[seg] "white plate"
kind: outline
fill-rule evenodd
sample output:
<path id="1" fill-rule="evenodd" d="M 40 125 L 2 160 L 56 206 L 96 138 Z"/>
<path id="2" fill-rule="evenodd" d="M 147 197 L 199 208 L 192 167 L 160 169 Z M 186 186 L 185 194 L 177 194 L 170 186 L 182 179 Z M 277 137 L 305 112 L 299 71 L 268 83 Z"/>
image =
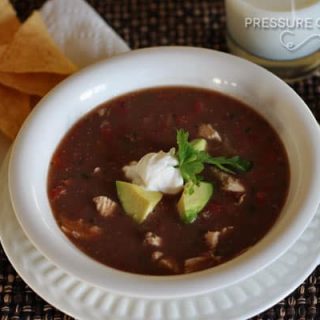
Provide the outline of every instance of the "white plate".
<path id="1" fill-rule="evenodd" d="M 78 319 L 89 320 L 115 319 L 120 320 L 180 320 L 244 319 L 259 313 L 275 304 L 297 287 L 313 270 L 319 262 L 320 244 L 320 214 L 319 210 L 311 223 L 298 241 L 281 257 L 263 270 L 257 273 L 252 277 L 226 288 L 204 295 L 178 299 L 147 299 L 122 296 L 110 293 L 75 278 L 54 265 L 37 250 L 28 239 L 22 230 L 14 214 L 9 198 L 7 184 L 7 165 L 9 161 L 5 160 L 0 176 L 0 185 L 1 191 L 0 232 L 2 245 L 9 259 L 17 271 L 27 284 L 38 294 L 48 302 L 64 312 Z M 6 150 L 6 145 L 0 139 L 0 150 Z"/>

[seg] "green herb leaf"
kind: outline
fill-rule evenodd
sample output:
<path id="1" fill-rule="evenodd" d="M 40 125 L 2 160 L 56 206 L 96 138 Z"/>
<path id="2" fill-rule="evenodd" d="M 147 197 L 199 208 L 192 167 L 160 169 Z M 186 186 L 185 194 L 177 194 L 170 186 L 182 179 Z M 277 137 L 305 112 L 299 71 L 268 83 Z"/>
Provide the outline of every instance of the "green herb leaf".
<path id="1" fill-rule="evenodd" d="M 210 164 L 215 166 L 219 169 L 226 172 L 231 173 L 241 172 L 245 172 L 250 170 L 252 166 L 251 162 L 242 158 L 238 156 L 230 157 L 232 158 L 227 158 L 222 156 L 218 157 L 212 157 L 208 154 L 207 157 L 204 161 L 205 163 Z"/>
<path id="2" fill-rule="evenodd" d="M 238 156 L 231 157 L 229 158 L 221 156 L 219 157 L 211 157 L 207 152 L 203 151 L 199 151 L 195 149 L 189 141 L 189 134 L 187 131 L 181 130 L 177 130 L 177 140 L 178 150 L 176 155 L 178 159 L 179 163 L 179 168 L 182 176 L 185 182 L 191 182 L 197 185 L 203 179 L 199 175 L 204 169 L 204 164 L 213 165 L 219 169 L 228 173 L 245 172 L 251 169 L 252 165 L 250 161 L 244 159 Z"/>
<path id="3" fill-rule="evenodd" d="M 203 171 L 204 167 L 204 163 L 199 158 L 199 152 L 195 150 L 188 140 L 189 138 L 189 133 L 183 130 L 177 130 L 177 141 L 178 147 L 177 156 L 179 163 L 179 167 L 181 174 L 183 178 L 186 182 L 190 181 L 194 183 L 194 184 L 198 184 L 200 180 L 199 174 Z"/>
<path id="4" fill-rule="evenodd" d="M 178 154 L 178 158 L 180 165 L 181 165 L 186 162 L 190 162 L 194 156 L 194 150 L 192 146 L 188 141 L 189 137 L 189 133 L 183 130 L 178 130 L 177 133 Z"/>

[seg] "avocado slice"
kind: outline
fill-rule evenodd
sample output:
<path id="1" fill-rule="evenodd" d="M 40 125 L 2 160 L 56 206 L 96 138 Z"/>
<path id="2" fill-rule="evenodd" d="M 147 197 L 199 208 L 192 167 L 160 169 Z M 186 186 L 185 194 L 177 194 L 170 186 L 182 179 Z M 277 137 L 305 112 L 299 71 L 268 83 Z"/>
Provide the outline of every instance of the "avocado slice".
<path id="1" fill-rule="evenodd" d="M 213 184 L 206 182 L 200 182 L 198 186 L 189 182 L 184 186 L 184 190 L 180 199 L 177 205 L 177 208 L 181 218 L 185 223 L 192 223 L 196 219 L 199 212 L 203 209 L 210 199 L 213 193 Z"/>
<path id="2" fill-rule="evenodd" d="M 207 147 L 207 141 L 205 139 L 199 138 L 200 139 L 195 139 L 190 142 L 193 147 L 196 151 L 205 151 Z"/>
<path id="3" fill-rule="evenodd" d="M 137 185 L 131 183 L 120 181 L 116 181 L 116 185 L 117 193 L 123 208 L 127 215 L 131 216 L 137 223 L 142 223 L 153 210 L 158 203 L 162 198 L 162 193 L 153 191 L 149 191 Z"/>

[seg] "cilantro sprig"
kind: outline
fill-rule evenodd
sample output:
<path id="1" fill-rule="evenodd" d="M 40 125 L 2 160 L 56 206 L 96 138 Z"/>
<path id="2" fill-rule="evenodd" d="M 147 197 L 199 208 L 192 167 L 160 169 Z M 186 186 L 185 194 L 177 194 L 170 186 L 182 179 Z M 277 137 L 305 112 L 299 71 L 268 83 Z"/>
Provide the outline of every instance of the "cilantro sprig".
<path id="1" fill-rule="evenodd" d="M 217 157 L 213 157 L 209 155 L 206 151 L 197 151 L 189 141 L 189 133 L 186 131 L 181 129 L 177 131 L 177 141 L 178 149 L 176 155 L 179 162 L 178 166 L 180 170 L 182 176 L 185 182 L 191 182 L 198 185 L 202 178 L 200 174 L 204 169 L 205 164 L 213 165 L 219 169 L 228 173 L 234 174 L 238 172 L 245 172 L 249 170 L 252 166 L 251 162 L 242 158 L 238 156 L 229 157 L 229 158 L 221 156 Z"/>
<path id="2" fill-rule="evenodd" d="M 189 138 L 189 133 L 183 130 L 177 130 L 177 146 L 178 144 L 177 156 L 179 163 L 179 167 L 181 174 L 183 178 L 186 182 L 190 181 L 196 184 L 200 181 L 200 177 L 198 175 L 204 170 L 204 165 L 203 161 L 199 158 L 200 154 L 199 152 L 195 150 L 188 140 Z"/>
<path id="3" fill-rule="evenodd" d="M 212 157 L 210 156 L 204 161 L 208 164 L 214 165 L 215 166 L 219 169 L 228 173 L 234 174 L 237 172 L 245 172 L 250 170 L 253 164 L 249 161 L 244 159 L 239 156 L 235 156 L 228 158 L 222 156 L 220 157 Z"/>

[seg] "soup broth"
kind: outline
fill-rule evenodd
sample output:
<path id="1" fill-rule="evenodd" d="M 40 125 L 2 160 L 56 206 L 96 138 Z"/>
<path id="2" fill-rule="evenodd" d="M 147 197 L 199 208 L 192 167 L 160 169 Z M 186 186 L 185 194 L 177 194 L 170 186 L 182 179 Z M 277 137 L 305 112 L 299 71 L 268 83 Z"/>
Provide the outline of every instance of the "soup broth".
<path id="1" fill-rule="evenodd" d="M 48 177 L 48 195 L 57 223 L 70 241 L 82 251 L 99 262 L 113 268 L 133 273 L 153 275 L 166 275 L 193 272 L 216 266 L 238 256 L 259 241 L 272 227 L 280 213 L 287 196 L 289 181 L 289 165 L 285 149 L 276 132 L 263 117 L 242 102 L 214 91 L 185 87 L 163 87 L 138 91 L 118 97 L 94 109 L 75 124 L 63 139 L 52 157 Z M 242 157 L 251 161 L 253 167 L 248 172 L 224 173 L 208 165 L 201 174 L 203 179 L 213 184 L 213 195 L 192 223 L 186 223 L 181 220 L 176 206 L 182 194 L 164 195 L 156 207 L 142 223 L 138 223 L 125 212 L 119 200 L 115 182 L 120 180 L 129 182 L 123 171 L 123 167 L 151 152 L 167 151 L 176 146 L 177 128 L 189 131 L 190 139 L 203 138 L 207 141 L 207 151 L 211 156 Z M 103 196 L 115 204 L 112 216 L 104 216 L 94 199 Z M 215 133 L 215 139 L 212 133 L 211 128 Z"/>

